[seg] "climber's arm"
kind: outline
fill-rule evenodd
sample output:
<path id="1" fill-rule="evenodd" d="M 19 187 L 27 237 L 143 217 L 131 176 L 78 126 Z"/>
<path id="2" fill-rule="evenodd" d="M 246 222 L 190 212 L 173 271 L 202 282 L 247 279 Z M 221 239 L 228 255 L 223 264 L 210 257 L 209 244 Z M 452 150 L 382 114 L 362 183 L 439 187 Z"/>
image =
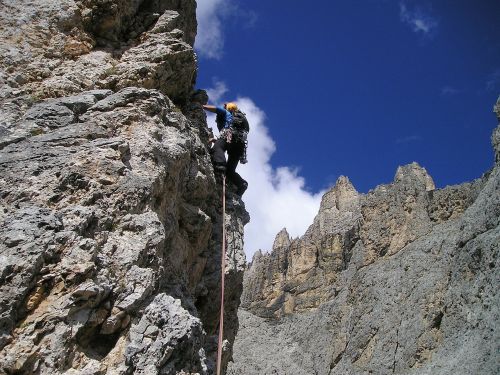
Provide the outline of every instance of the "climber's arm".
<path id="1" fill-rule="evenodd" d="M 203 108 L 208 111 L 211 112 L 216 113 L 217 109 L 217 107 L 212 105 L 203 105 Z"/>
<path id="2" fill-rule="evenodd" d="M 211 112 L 215 113 L 222 116 L 226 116 L 227 110 L 221 107 L 219 107 L 211 105 L 203 105 L 203 108 L 208 111 Z"/>

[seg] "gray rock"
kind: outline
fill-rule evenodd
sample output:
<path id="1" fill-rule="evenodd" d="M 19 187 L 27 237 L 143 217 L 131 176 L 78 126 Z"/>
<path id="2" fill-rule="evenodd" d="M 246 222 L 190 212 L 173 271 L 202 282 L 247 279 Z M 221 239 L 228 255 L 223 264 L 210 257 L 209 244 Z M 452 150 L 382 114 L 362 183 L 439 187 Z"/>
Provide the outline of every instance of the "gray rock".
<path id="1" fill-rule="evenodd" d="M 500 280 L 498 269 L 500 245 L 500 168 L 497 157 L 495 167 L 478 180 L 437 190 L 427 172 L 415 163 L 398 169 L 393 183 L 380 186 L 366 194 L 357 194 L 345 179 L 340 179 L 332 190 L 326 193 L 314 222 L 302 238 L 290 241 L 285 229 L 279 233 L 270 254 L 257 253 L 245 274 L 239 330 L 235 341 L 233 359 L 228 368 L 228 374 L 385 374 L 494 374 L 500 371 L 498 363 L 499 337 L 498 329 L 500 300 L 496 288 Z M 498 149 L 497 136 L 500 126 L 494 130 L 493 146 Z"/>
<path id="2" fill-rule="evenodd" d="M 75 122 L 76 119 L 73 111 L 65 106 L 57 102 L 48 102 L 33 106 L 26 114 L 25 120 L 30 121 L 34 121 L 36 125 L 41 127 L 54 128 L 63 127 Z"/>
<path id="3" fill-rule="evenodd" d="M 228 226 L 226 338 L 234 338 L 238 326 L 236 317 L 244 268 L 243 226 L 249 219 L 240 198 L 231 197 L 224 224 L 220 210 L 220 184 L 214 176 L 208 149 L 205 113 L 193 92 L 197 61 L 192 47 L 196 30 L 196 1 L 167 0 L 148 2 L 125 0 L 75 2 L 71 0 L 3 1 L 0 16 L 0 164 L 0 373 L 85 374 L 176 373 L 182 371 L 211 375 L 217 350 L 213 340 L 217 333 L 219 287 L 221 280 L 221 227 Z M 224 363 L 229 360 L 233 339 L 225 350 Z M 145 331 L 135 329 L 145 323 Z"/>
<path id="4" fill-rule="evenodd" d="M 138 86 L 150 89 L 157 89 L 165 93 L 175 102 L 184 102 L 191 92 L 196 73 L 196 61 L 190 45 L 176 38 L 172 38 L 171 33 L 151 33 L 139 46 L 128 49 L 123 55 L 120 61 L 116 66 L 116 73 L 108 78 L 105 84 L 119 89 L 130 86 Z"/>
<path id="5" fill-rule="evenodd" d="M 146 309 L 140 321 L 130 327 L 130 342 L 127 346 L 125 353 L 126 363 L 133 367 L 136 374 L 177 374 L 183 371 L 189 373 L 207 373 L 208 369 L 202 340 L 203 335 L 201 321 L 182 308 L 181 301 L 160 293 Z"/>
<path id="6" fill-rule="evenodd" d="M 0 345 L 1 349 L 12 340 L 11 333 L 20 317 L 22 317 L 23 311 L 21 304 L 27 297 L 31 289 L 35 286 L 37 276 L 41 271 L 46 259 L 52 258 L 57 253 L 57 244 L 53 243 L 53 238 L 63 227 L 60 219 L 50 209 L 27 205 L 10 215 L 5 215 L 5 208 L 1 219 L 0 250 Z"/>
<path id="7" fill-rule="evenodd" d="M 27 0 L 5 0 L 0 21 L 0 67 L 0 97 L 2 101 L 2 111 L 0 115 L 0 126 L 10 129 L 26 113 L 26 109 L 43 99 L 65 97 L 71 95 L 77 96 L 83 91 L 106 89 L 114 90 L 130 86 L 161 89 L 177 102 L 186 103 L 194 83 L 196 64 L 192 47 L 196 33 L 196 1 L 165 0 L 152 2 L 145 7 L 140 1 L 128 0 L 111 0 L 105 3 L 93 0 L 83 2 L 43 0 L 34 4 Z M 154 61 L 148 58 L 149 53 L 162 57 Z M 132 48 L 134 52 L 122 62 L 120 58 L 128 56 L 126 51 Z M 154 73 L 151 77 L 143 76 L 145 71 Z"/>
<path id="8" fill-rule="evenodd" d="M 107 298 L 110 292 L 110 287 L 106 285 L 97 285 L 93 282 L 89 281 L 78 286 L 77 289 L 72 292 L 71 297 L 73 305 L 78 305 L 79 307 L 86 306 L 92 308 L 98 306 L 103 300 Z"/>
<path id="9" fill-rule="evenodd" d="M 53 100 L 50 102 L 60 104 L 68 108 L 77 115 L 83 114 L 93 105 L 99 100 L 101 100 L 110 95 L 114 93 L 110 90 L 93 90 L 87 91 L 81 94 L 69 97 L 65 97 Z"/>
<path id="10" fill-rule="evenodd" d="M 286 316 L 278 322 L 259 317 L 241 309 L 238 313 L 241 333 L 237 337 L 234 346 L 234 362 L 229 363 L 227 375 L 248 374 L 328 374 L 325 370 L 329 368 L 332 353 L 333 335 L 325 331 L 332 323 L 333 317 L 329 315 L 329 311 L 323 306 L 318 313 L 310 312 L 298 315 Z"/>

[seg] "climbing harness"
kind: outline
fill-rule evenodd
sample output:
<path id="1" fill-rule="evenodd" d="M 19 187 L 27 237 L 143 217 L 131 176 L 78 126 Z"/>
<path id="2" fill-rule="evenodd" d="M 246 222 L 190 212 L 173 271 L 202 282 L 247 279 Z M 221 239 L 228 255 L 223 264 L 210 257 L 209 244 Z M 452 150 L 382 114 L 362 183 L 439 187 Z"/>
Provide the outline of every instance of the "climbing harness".
<path id="1" fill-rule="evenodd" d="M 221 375 L 222 346 L 223 344 L 223 334 L 224 312 L 224 293 L 225 269 L 226 247 L 225 215 L 225 189 L 226 185 L 225 180 L 225 174 L 222 177 L 223 192 L 222 190 L 222 243 L 221 266 L 221 291 L 220 314 L 219 334 L 218 341 L 217 366 L 217 375 Z"/>
<path id="2" fill-rule="evenodd" d="M 247 139 L 248 135 L 248 132 L 244 130 L 239 130 L 232 127 L 222 129 L 220 133 L 220 138 L 225 139 L 228 144 L 234 141 L 237 143 L 241 143 L 243 146 L 242 154 L 239 160 L 241 164 L 247 164 L 247 151 L 248 143 Z"/>
<path id="3" fill-rule="evenodd" d="M 220 138 L 224 138 L 225 139 L 227 143 L 231 143 L 233 137 L 233 133 L 231 129 L 232 128 L 225 128 L 220 132 L 219 136 Z"/>

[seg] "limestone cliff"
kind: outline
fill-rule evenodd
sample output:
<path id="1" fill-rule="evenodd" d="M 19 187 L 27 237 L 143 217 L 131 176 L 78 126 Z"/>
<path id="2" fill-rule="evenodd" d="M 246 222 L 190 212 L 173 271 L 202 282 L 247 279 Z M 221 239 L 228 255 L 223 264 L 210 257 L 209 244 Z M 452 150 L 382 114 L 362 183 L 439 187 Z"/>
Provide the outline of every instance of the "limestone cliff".
<path id="1" fill-rule="evenodd" d="M 196 33 L 195 0 L 38 0 L 4 0 L 0 14 L 0 203 L 0 374 L 148 374 L 213 373 L 218 322 L 222 217 L 220 181 L 214 176 L 207 148 L 206 118 L 200 106 L 208 101 L 205 93 L 193 91 L 196 74 L 196 59 L 192 46 Z M 226 328 L 227 346 L 223 361 L 228 362 L 238 325 L 237 312 L 245 262 L 242 243 L 244 225 L 249 219 L 241 200 L 229 192 L 226 222 L 228 233 Z"/>
<path id="2" fill-rule="evenodd" d="M 482 177 L 470 183 L 435 190 L 432 179 L 424 169 L 415 163 L 399 168 L 392 183 L 380 186 L 366 194 L 358 194 L 347 178 L 341 177 L 330 191 L 324 195 L 319 212 L 304 236 L 291 240 L 285 230 L 278 233 L 271 254 L 257 253 L 245 274 L 240 321 L 241 326 L 235 344 L 234 363 L 230 364 L 230 374 L 316 374 L 320 375 L 403 374 L 495 374 L 500 372 L 498 361 L 500 337 L 498 329 L 500 305 L 498 290 L 499 281 L 500 219 L 500 125 L 492 136 L 496 156 L 494 167 Z M 500 102 L 495 110 L 500 120 Z"/>

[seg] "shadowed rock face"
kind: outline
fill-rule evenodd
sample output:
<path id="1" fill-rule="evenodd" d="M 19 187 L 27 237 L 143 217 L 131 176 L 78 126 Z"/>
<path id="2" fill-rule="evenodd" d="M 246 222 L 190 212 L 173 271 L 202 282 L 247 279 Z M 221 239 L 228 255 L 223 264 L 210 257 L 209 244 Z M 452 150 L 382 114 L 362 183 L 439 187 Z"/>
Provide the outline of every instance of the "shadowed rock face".
<path id="1" fill-rule="evenodd" d="M 196 32 L 195 1 L 150 0 L 68 1 L 3 1 L 0 17 L 1 112 L 0 120 L 0 372 L 30 374 L 142 374 L 213 373 L 219 315 L 222 214 L 220 181 L 215 178 L 207 148 L 206 116 L 200 105 L 208 102 L 205 92 L 193 92 L 196 63 L 192 45 Z M 243 227 L 249 219 L 242 202 L 229 191 L 227 198 L 226 224 L 228 239 L 225 337 L 229 342 L 223 358 L 227 364 L 238 325 L 237 313 L 245 263 L 243 248 Z"/>
<path id="2" fill-rule="evenodd" d="M 493 169 L 474 182 L 437 190 L 427 172 L 415 163 L 399 168 L 393 183 L 380 186 L 366 194 L 359 194 L 343 176 L 324 197 L 318 215 L 304 236 L 291 240 L 285 230 L 279 233 L 270 254 L 257 253 L 245 274 L 239 332 L 234 347 L 234 361 L 229 367 L 230 374 L 416 374 L 491 374 L 500 372 L 498 364 L 499 338 L 498 328 L 500 305 L 497 291 L 500 279 L 498 254 L 500 249 L 500 203 L 499 126 L 495 130 L 492 138 L 496 159 Z"/>

